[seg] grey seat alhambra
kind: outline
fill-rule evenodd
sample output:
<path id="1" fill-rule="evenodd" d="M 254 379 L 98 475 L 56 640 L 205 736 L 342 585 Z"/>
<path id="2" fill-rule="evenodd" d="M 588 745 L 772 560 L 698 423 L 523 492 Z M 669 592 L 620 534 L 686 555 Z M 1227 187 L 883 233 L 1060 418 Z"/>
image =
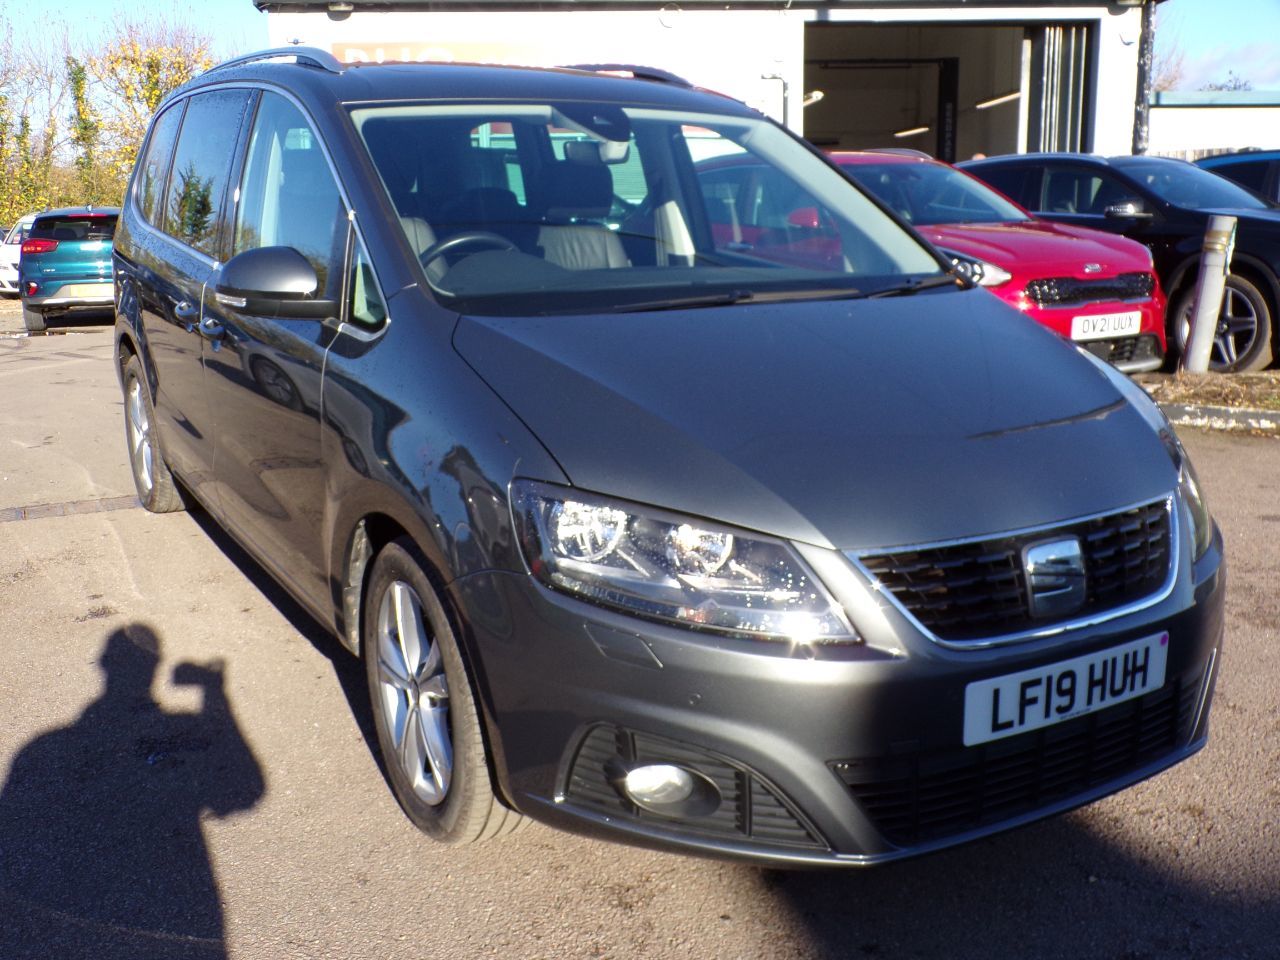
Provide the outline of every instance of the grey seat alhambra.
<path id="1" fill-rule="evenodd" d="M 1075 807 L 1161 771 L 1203 747 L 1223 627 L 1225 572 L 1221 539 L 1182 447 L 1160 412 L 1126 378 L 952 273 L 950 263 L 803 142 L 751 109 L 655 70 L 588 67 L 551 70 L 428 64 L 342 65 L 322 51 L 296 47 L 228 61 L 172 94 L 155 115 L 122 209 L 114 249 L 117 355 L 133 474 L 142 503 L 157 512 L 199 503 L 364 663 L 389 786 L 410 819 L 433 838 L 452 843 L 504 834 L 528 818 L 604 838 L 780 864 L 868 864 L 941 848 Z M 770 173 L 737 187 L 699 174 L 704 160 L 739 156 Z"/>

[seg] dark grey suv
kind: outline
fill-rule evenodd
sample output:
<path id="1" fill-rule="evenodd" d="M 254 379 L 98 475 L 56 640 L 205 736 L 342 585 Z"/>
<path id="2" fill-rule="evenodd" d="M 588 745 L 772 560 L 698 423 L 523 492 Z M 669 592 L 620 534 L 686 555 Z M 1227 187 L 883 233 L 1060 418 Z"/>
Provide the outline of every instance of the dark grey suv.
<path id="1" fill-rule="evenodd" d="M 1182 447 L 1156 408 L 1127 379 L 952 273 L 948 262 L 804 143 L 745 106 L 661 74 L 437 65 L 342 65 L 320 52 L 290 48 L 218 66 L 169 98 L 154 119 L 123 208 L 115 248 L 118 361 L 137 493 L 156 512 L 198 501 L 350 650 L 363 656 L 388 780 L 404 811 L 432 837 L 459 842 L 506 832 L 526 817 L 618 840 L 787 864 L 867 864 L 946 846 L 1074 807 L 1158 772 L 1203 747 L 1223 624 L 1223 547 Z M 735 155 L 777 170 L 772 189 L 740 194 L 697 178 L 699 161 Z"/>

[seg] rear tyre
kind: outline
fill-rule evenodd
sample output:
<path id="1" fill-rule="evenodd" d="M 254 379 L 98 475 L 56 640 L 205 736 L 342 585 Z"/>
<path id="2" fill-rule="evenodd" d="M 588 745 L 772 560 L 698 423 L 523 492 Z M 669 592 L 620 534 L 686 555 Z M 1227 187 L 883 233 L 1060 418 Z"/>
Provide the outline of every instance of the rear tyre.
<path id="1" fill-rule="evenodd" d="M 373 564 L 363 612 L 362 647 L 379 745 L 388 779 L 397 800 L 412 822 L 431 838 L 444 843 L 469 843 L 514 831 L 524 819 L 500 803 L 492 787 L 477 707 L 453 631 L 413 543 L 403 538 L 384 547 Z"/>
<path id="2" fill-rule="evenodd" d="M 165 513 L 183 510 L 185 506 L 181 493 L 161 454 L 154 429 L 155 419 L 153 406 L 139 359 L 133 355 L 125 365 L 122 382 L 124 395 L 126 440 L 136 492 L 143 507 L 152 513 Z"/>
<path id="3" fill-rule="evenodd" d="M 47 325 L 45 317 L 42 311 L 28 307 L 24 304 L 22 309 L 24 324 L 28 332 L 41 332 L 45 330 Z"/>
<path id="4" fill-rule="evenodd" d="M 1221 311 L 1209 357 L 1209 370 L 1216 372 L 1229 373 L 1261 370 L 1272 362 L 1272 313 L 1267 299 L 1252 282 L 1240 276 L 1231 273 L 1226 280 Z M 1190 320 L 1196 288 L 1192 285 L 1179 296 L 1172 315 L 1175 319 L 1173 332 L 1180 355 L 1184 355 L 1190 331 Z"/>

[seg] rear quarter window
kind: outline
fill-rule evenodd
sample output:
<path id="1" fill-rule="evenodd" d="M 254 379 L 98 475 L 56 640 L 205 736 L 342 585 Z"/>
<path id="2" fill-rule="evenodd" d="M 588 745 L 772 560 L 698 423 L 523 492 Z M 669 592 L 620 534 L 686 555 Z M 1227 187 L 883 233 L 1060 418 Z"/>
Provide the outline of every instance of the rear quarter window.
<path id="1" fill-rule="evenodd" d="M 145 154 L 139 163 L 135 181 L 135 197 L 146 220 L 154 225 L 160 225 L 163 218 L 161 201 L 164 194 L 169 168 L 183 110 L 183 104 L 179 103 L 164 111 L 154 124 Z"/>

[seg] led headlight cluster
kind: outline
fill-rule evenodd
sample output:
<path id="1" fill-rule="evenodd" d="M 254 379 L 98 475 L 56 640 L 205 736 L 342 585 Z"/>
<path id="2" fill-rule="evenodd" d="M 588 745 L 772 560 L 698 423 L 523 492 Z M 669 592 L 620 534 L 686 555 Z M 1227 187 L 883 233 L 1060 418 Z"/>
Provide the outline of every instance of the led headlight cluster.
<path id="1" fill-rule="evenodd" d="M 951 250 L 942 250 L 951 260 L 958 272 L 972 282 L 985 287 L 997 286 L 1007 282 L 1012 279 L 1012 275 L 1007 271 L 992 263 Z"/>
<path id="2" fill-rule="evenodd" d="M 546 484 L 518 480 L 512 484 L 512 507 L 525 560 L 532 574 L 546 586 L 601 605 L 651 619 L 730 634 L 801 643 L 845 643 L 858 641 L 840 608 L 787 543 L 666 512 Z"/>

